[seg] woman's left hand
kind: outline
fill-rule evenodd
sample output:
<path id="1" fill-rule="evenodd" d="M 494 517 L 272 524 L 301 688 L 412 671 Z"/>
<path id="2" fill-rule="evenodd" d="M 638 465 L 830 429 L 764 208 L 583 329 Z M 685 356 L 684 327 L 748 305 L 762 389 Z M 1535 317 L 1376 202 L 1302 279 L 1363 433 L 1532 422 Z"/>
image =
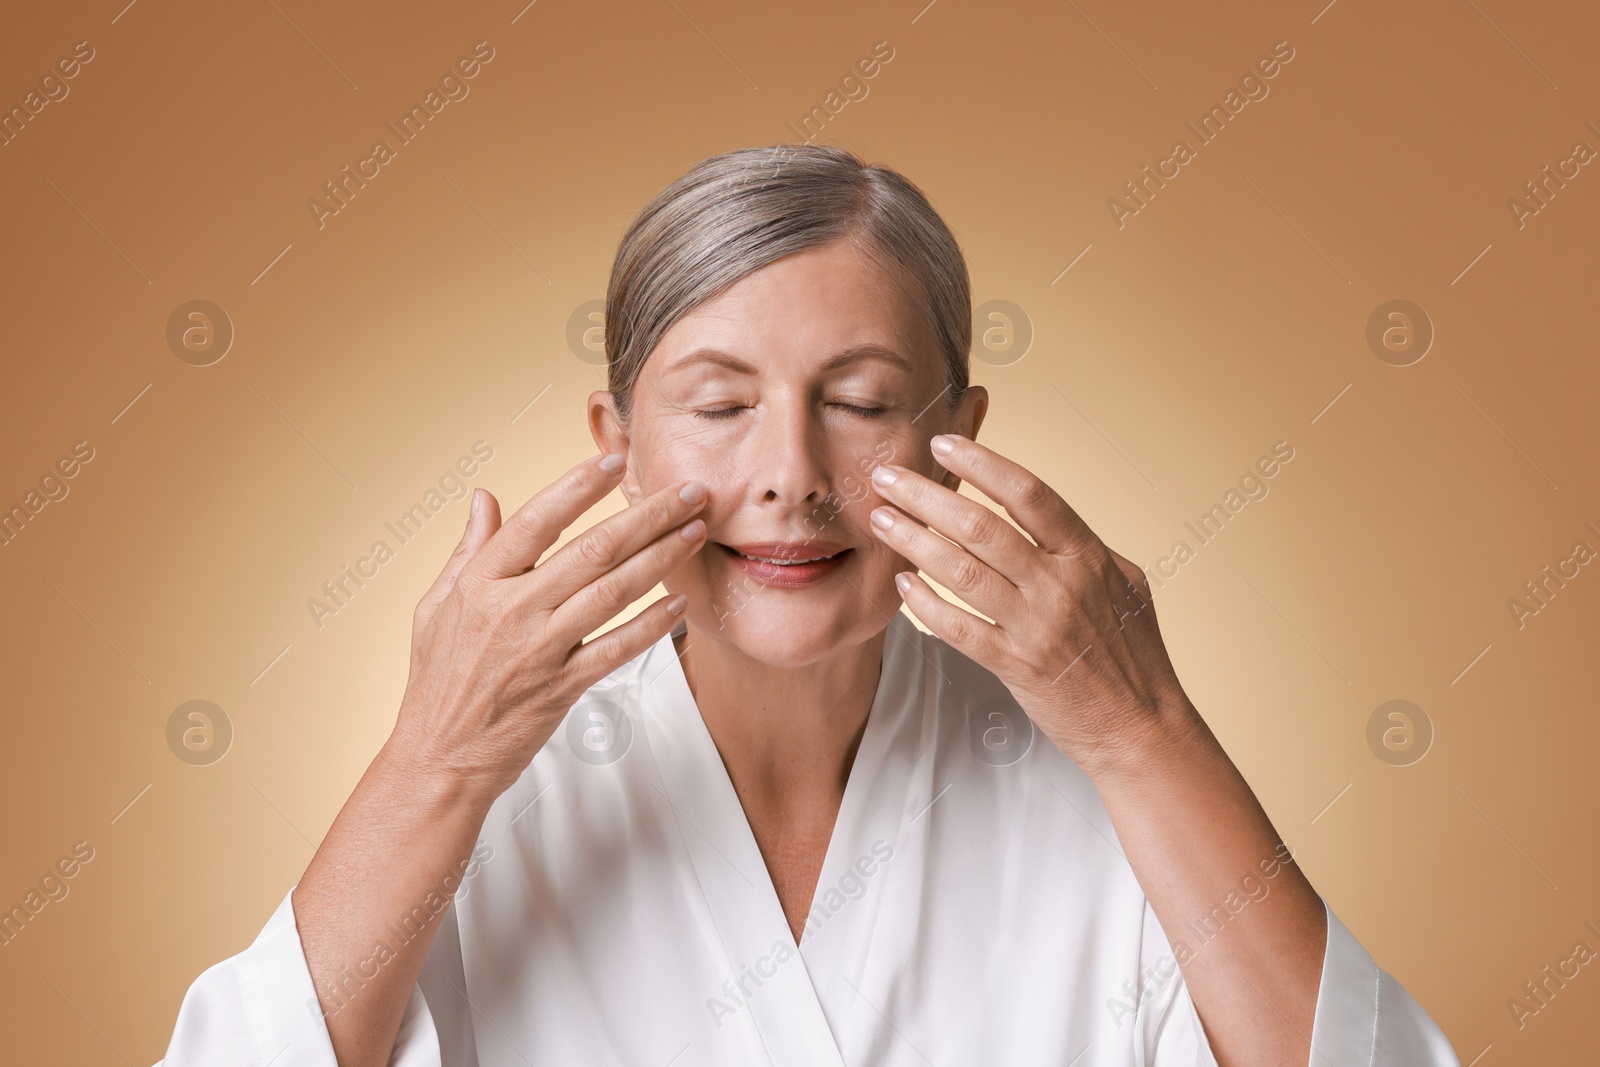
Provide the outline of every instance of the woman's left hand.
<path id="1" fill-rule="evenodd" d="M 1240 872 L 1266 871 L 1286 847 L 1259 802 L 1181 688 L 1159 633 L 1147 577 L 1132 563 L 1108 548 L 1056 492 L 1029 471 L 967 438 L 946 434 L 932 441 L 937 462 L 999 503 L 1034 542 L 991 510 L 920 474 L 895 466 L 890 485 L 873 480 L 892 525 L 874 527 L 882 541 L 993 622 L 942 599 L 919 575 L 897 574 L 905 602 L 933 633 L 997 675 L 1038 728 L 1094 781 L 1125 857 L 1163 930 L 1175 936 L 1189 918 L 1236 894 Z M 1186 986 L 1220 1064 L 1275 1064 L 1307 1062 L 1326 948 L 1325 906 L 1297 866 L 1280 863 L 1272 897 L 1218 943 L 1180 962 Z M 1271 990 L 1272 1011 L 1264 1011 L 1263 989 Z"/>
<path id="2" fill-rule="evenodd" d="M 986 507 L 914 471 L 893 464 L 873 471 L 874 489 L 888 503 L 873 510 L 873 529 L 882 541 L 993 622 L 946 601 L 914 571 L 896 576 L 903 600 L 934 634 L 994 673 L 1052 743 L 1091 773 L 1132 753 L 1165 721 L 1197 715 L 1182 689 L 1159 632 L 1147 578 L 1136 565 L 1110 549 L 1051 487 L 1020 465 L 967 438 L 941 434 L 931 442 L 937 463 L 1002 505 L 1033 541 Z"/>

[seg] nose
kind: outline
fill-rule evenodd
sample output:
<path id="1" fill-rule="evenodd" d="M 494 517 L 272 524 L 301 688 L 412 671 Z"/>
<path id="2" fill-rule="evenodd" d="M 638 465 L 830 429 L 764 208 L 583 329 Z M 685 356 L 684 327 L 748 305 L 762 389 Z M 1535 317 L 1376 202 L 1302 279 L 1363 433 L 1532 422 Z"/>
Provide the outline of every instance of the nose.
<path id="1" fill-rule="evenodd" d="M 755 430 L 746 441 L 745 457 L 750 479 L 762 502 L 791 507 L 820 504 L 827 498 L 830 488 L 826 459 L 826 439 L 823 426 L 802 395 L 772 399 L 758 415 Z"/>

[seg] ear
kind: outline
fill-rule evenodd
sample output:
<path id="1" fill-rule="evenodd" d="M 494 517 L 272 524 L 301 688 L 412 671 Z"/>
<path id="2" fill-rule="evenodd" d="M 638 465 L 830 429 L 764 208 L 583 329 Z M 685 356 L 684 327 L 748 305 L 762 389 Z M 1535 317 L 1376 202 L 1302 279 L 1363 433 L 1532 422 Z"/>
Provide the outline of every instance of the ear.
<path id="1" fill-rule="evenodd" d="M 627 467 L 620 487 L 630 504 L 637 502 L 643 495 L 640 489 L 627 429 L 617 413 L 612 392 L 603 390 L 591 394 L 588 401 L 588 420 L 593 439 L 602 452 L 623 454 L 627 459 Z"/>
<path id="2" fill-rule="evenodd" d="M 987 411 L 988 403 L 987 390 L 981 385 L 969 385 L 950 421 L 948 431 L 975 441 Z M 960 486 L 960 478 L 945 470 L 935 460 L 934 467 L 934 479 L 953 491 Z"/>

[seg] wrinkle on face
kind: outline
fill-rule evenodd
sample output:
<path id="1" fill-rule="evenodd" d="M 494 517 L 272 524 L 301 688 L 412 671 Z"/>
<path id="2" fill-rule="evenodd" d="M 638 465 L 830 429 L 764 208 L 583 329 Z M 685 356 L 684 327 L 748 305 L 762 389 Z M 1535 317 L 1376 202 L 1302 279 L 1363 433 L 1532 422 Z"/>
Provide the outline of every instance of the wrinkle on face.
<path id="1" fill-rule="evenodd" d="M 847 239 L 775 260 L 675 322 L 640 368 L 626 438 L 631 467 L 623 489 L 633 501 L 676 481 L 696 479 L 708 487 L 706 547 L 676 568 L 664 582 L 670 592 L 688 594 L 690 622 L 770 661 L 811 662 L 842 642 L 859 642 L 880 631 L 901 606 L 892 576 L 911 565 L 871 533 L 867 516 L 881 501 L 868 481 L 872 468 L 884 461 L 933 475 L 929 438 L 953 427 L 942 397 L 945 386 L 943 359 L 922 308 L 906 298 L 902 283 Z M 832 579 L 805 589 L 743 588 L 753 581 L 715 543 L 808 540 L 848 546 L 852 555 Z M 871 345 L 899 354 L 905 365 L 868 355 L 828 370 L 828 360 Z M 856 408 L 881 409 L 870 417 Z"/>

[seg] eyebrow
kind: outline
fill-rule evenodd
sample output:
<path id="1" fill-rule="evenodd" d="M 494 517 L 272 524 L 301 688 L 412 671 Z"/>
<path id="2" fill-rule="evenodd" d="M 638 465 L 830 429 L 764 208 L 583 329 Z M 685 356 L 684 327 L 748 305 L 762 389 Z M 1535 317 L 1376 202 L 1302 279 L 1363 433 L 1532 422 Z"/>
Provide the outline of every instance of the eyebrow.
<path id="1" fill-rule="evenodd" d="M 914 373 L 913 364 L 908 358 L 890 347 L 874 342 L 868 342 L 852 346 L 828 358 L 822 365 L 821 370 L 830 371 L 869 359 L 881 360 L 899 367 L 909 373 Z M 696 364 L 707 363 L 723 367 L 739 374 L 756 375 L 760 372 L 751 364 L 733 355 L 714 348 L 699 348 L 674 362 L 670 370 L 679 370 Z"/>

